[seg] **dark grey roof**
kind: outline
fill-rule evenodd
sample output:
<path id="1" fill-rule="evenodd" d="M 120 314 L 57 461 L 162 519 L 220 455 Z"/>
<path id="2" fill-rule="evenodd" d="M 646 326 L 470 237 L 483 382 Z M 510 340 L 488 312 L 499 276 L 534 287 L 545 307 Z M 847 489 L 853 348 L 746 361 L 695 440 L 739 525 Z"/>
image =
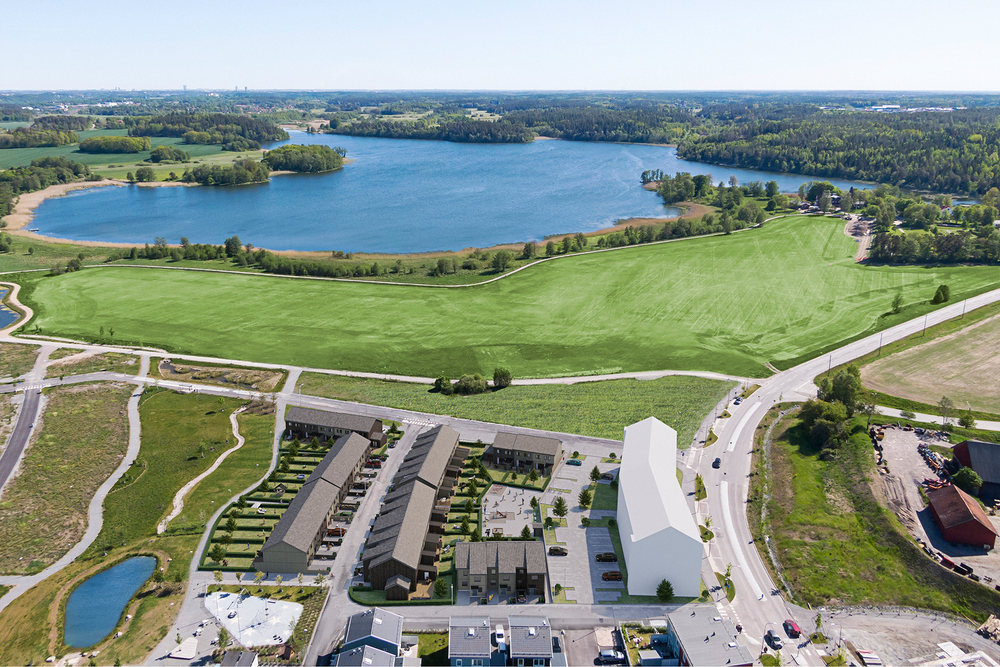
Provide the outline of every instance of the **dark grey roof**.
<path id="1" fill-rule="evenodd" d="M 392 643 L 398 647 L 401 641 L 403 617 L 380 608 L 376 607 L 351 616 L 346 626 L 344 644 L 349 644 L 363 639 L 367 637 L 374 637 Z"/>
<path id="2" fill-rule="evenodd" d="M 517 568 L 525 568 L 528 573 L 542 573 L 546 571 L 545 548 L 543 543 L 536 540 L 530 541 L 503 541 L 457 542 L 454 560 L 456 569 L 468 569 L 470 574 L 487 574 L 487 568 L 495 567 L 499 573 L 514 573 Z"/>
<path id="3" fill-rule="evenodd" d="M 341 488 L 353 481 L 353 471 L 357 463 L 367 450 L 368 441 L 360 435 L 353 433 L 338 439 L 314 470 L 293 499 L 265 543 L 264 550 L 283 542 L 306 554 L 317 533 L 322 527 L 330 509 L 336 501 Z"/>
<path id="4" fill-rule="evenodd" d="M 490 619 L 486 617 L 450 617 L 449 622 L 449 658 L 481 658 L 488 659 L 492 651 Z"/>
<path id="5" fill-rule="evenodd" d="M 720 618 L 715 605 L 689 605 L 668 615 L 671 624 L 692 665 L 698 667 L 715 665 L 740 664 L 753 665 L 754 657 L 748 649 L 736 641 L 737 632 L 731 621 Z"/>
<path id="6" fill-rule="evenodd" d="M 374 555 L 368 567 L 393 559 L 414 569 L 418 568 L 431 513 L 436 503 L 436 490 L 422 485 L 414 484 L 404 511 L 396 511 L 384 517 L 380 516 L 373 528 L 381 528 L 386 531 L 387 539 L 381 540 L 376 544 L 376 550 L 370 553 L 367 549 L 364 555 L 365 561 Z"/>
<path id="7" fill-rule="evenodd" d="M 498 432 L 493 443 L 493 447 L 553 456 L 557 455 L 562 443 L 558 439 L 504 432 Z"/>
<path id="8" fill-rule="evenodd" d="M 405 483 L 414 477 L 436 490 L 443 480 L 446 469 L 457 447 L 459 435 L 457 431 L 445 425 L 441 425 L 419 435 L 402 463 L 394 479 L 401 483 Z"/>
<path id="9" fill-rule="evenodd" d="M 396 656 L 368 645 L 351 649 L 337 655 L 334 664 L 338 667 L 393 667 L 396 663 Z"/>
<path id="10" fill-rule="evenodd" d="M 1000 483 L 1000 444 L 986 442 L 968 439 L 967 443 L 971 467 L 982 478 L 985 483 Z"/>
<path id="11" fill-rule="evenodd" d="M 551 629 L 547 618 L 543 617 L 517 616 L 510 616 L 508 620 L 509 624 L 509 633 L 508 642 L 511 659 L 524 658 L 552 658 L 552 652 Z"/>
<path id="12" fill-rule="evenodd" d="M 290 407 L 285 416 L 285 422 L 295 422 L 332 428 L 340 428 L 353 431 L 369 433 L 375 424 L 377 418 L 358 415 L 298 407 Z"/>
<path id="13" fill-rule="evenodd" d="M 253 664 L 258 655 L 256 652 L 248 651 L 226 651 L 220 664 L 224 667 L 248 667 Z"/>
<path id="14" fill-rule="evenodd" d="M 386 585 L 386 590 L 396 586 L 409 589 L 411 583 L 410 579 L 400 574 L 398 574 L 389 578 Z"/>

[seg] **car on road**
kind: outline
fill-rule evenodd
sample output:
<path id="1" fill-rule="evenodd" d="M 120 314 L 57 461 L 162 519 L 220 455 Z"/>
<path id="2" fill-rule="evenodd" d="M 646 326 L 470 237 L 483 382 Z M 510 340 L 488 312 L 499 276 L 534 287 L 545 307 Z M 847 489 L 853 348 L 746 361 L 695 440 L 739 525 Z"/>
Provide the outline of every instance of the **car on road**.
<path id="1" fill-rule="evenodd" d="M 599 662 L 604 665 L 613 664 L 620 664 L 625 661 L 624 654 L 620 651 L 607 649 L 600 651 L 598 658 Z"/>
<path id="2" fill-rule="evenodd" d="M 391 449 L 396 447 L 396 442 L 394 441 L 390 441 L 388 444 L 388 448 L 390 448 Z"/>
<path id="3" fill-rule="evenodd" d="M 737 397 L 734 401 L 734 405 L 740 405 L 743 401 L 744 399 L 741 397 Z"/>
<path id="4" fill-rule="evenodd" d="M 783 644 L 779 636 L 773 630 L 769 630 L 765 635 L 765 640 L 768 645 L 773 649 L 777 651 L 783 649 Z"/>
<path id="5" fill-rule="evenodd" d="M 790 619 L 786 619 L 783 623 L 783 628 L 785 632 L 789 638 L 793 639 L 797 638 L 801 636 L 801 631 L 799 627 L 795 621 Z"/>
<path id="6" fill-rule="evenodd" d="M 721 458 L 717 457 L 713 462 L 712 464 L 712 468 L 715 469 L 719 469 L 721 466 Z"/>
<path id="7" fill-rule="evenodd" d="M 557 546 L 551 546 L 548 551 L 548 555 L 559 556 L 567 556 L 569 551 L 565 547 Z"/>
<path id="8" fill-rule="evenodd" d="M 580 466 L 582 466 L 582 461 L 578 459 L 574 459 L 572 458 L 567 461 L 567 465 Z"/>
<path id="9" fill-rule="evenodd" d="M 620 571 L 610 571 L 602 574 L 602 580 L 607 581 L 623 581 L 623 576 Z"/>
<path id="10" fill-rule="evenodd" d="M 602 553 L 596 554 L 595 558 L 597 562 L 617 562 L 618 560 L 617 554 L 612 552 L 608 552 L 606 553 Z"/>

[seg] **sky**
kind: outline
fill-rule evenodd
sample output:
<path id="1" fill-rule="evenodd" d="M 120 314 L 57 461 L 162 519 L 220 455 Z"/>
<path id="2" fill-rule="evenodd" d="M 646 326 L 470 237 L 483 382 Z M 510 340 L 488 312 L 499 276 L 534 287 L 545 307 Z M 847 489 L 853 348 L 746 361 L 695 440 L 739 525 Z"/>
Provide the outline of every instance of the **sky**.
<path id="1" fill-rule="evenodd" d="M 442 89 L 459 90 L 755 90 L 1000 91 L 1000 57 L 994 32 L 1000 20 L 999 0 L 691 0 L 677 1 L 507 0 L 488 2 L 425 0 L 310 1 L 285 2 L 190 0 L 90 3 L 48 0 L 5 0 L 0 3 L 0 23 L 6 25 L 0 45 L 0 90 L 234 88 L 356 90 Z"/>

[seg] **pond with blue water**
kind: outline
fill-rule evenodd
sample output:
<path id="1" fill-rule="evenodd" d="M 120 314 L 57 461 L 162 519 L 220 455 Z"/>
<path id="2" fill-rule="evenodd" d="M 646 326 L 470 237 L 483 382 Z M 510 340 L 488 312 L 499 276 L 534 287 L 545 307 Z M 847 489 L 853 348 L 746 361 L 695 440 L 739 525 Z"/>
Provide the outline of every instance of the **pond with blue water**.
<path id="1" fill-rule="evenodd" d="M 6 306 L 2 302 L 6 297 L 9 290 L 8 288 L 0 288 L 0 331 L 19 319 L 20 315 Z"/>
<path id="2" fill-rule="evenodd" d="M 66 604 L 64 637 L 65 645 L 75 648 L 85 648 L 100 642 L 115 629 L 127 604 L 152 574 L 157 562 L 156 557 L 143 556 L 130 558 L 89 578 L 73 591 Z"/>
<path id="3" fill-rule="evenodd" d="M 274 176 L 268 184 L 233 187 L 114 187 L 74 191 L 41 203 L 32 224 L 45 236 L 95 242 L 153 243 L 156 236 L 178 244 L 182 235 L 195 243 L 219 243 L 236 234 L 243 242 L 276 250 L 330 250 L 397 253 L 451 250 L 541 239 L 549 235 L 606 228 L 620 219 L 668 217 L 678 214 L 678 209 L 665 206 L 658 195 L 639 186 L 640 173 L 649 169 L 711 175 L 714 182 L 726 181 L 734 174 L 740 182 L 776 180 L 783 192 L 795 191 L 808 177 L 713 166 L 678 159 L 674 148 L 662 146 L 541 140 L 526 144 L 475 144 L 292 133 L 289 143 L 343 146 L 353 161 L 335 173 Z M 863 184 L 834 180 L 840 188 Z"/>

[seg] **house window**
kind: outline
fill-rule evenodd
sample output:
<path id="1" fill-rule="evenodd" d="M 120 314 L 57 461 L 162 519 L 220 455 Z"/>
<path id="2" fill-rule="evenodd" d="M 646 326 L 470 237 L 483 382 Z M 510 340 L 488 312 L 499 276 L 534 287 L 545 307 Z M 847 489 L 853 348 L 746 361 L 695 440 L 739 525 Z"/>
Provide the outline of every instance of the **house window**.
<path id="1" fill-rule="evenodd" d="M 463 663 L 462 659 L 456 659 L 454 664 L 460 667 L 464 664 Z"/>
<path id="2" fill-rule="evenodd" d="M 482 659 L 472 659 L 470 663 L 473 667 L 480 667 L 484 665 L 484 660 Z"/>
<path id="3" fill-rule="evenodd" d="M 545 660 L 540 658 L 535 658 L 532 664 L 536 667 L 544 667 L 545 663 Z"/>
<path id="4" fill-rule="evenodd" d="M 519 667 L 523 667 L 524 665 L 524 660 L 523 658 L 519 658 L 518 660 L 517 658 L 517 664 Z"/>

